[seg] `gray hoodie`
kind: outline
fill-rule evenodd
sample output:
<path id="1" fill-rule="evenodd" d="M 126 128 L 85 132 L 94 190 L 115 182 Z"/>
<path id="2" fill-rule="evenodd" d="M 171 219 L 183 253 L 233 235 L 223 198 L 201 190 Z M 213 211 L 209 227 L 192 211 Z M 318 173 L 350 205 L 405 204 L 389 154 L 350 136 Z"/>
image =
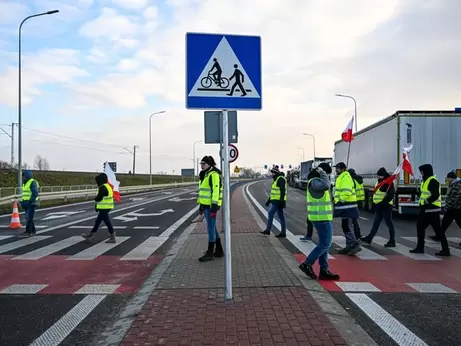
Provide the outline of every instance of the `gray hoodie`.
<path id="1" fill-rule="evenodd" d="M 320 173 L 319 171 L 320 177 L 318 178 L 314 178 L 308 185 L 308 190 L 312 197 L 318 199 L 322 198 L 325 192 L 325 191 L 330 190 L 330 182 L 327 174 L 323 171 L 321 171 Z"/>

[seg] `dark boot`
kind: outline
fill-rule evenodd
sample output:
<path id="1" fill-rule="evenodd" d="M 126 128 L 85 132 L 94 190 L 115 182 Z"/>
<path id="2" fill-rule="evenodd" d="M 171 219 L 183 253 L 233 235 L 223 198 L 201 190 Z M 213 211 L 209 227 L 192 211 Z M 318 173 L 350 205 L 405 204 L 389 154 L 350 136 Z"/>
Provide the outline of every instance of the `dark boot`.
<path id="1" fill-rule="evenodd" d="M 216 241 L 216 245 L 214 255 L 214 257 L 219 258 L 224 256 L 224 253 L 220 238 L 217 238 Z"/>
<path id="2" fill-rule="evenodd" d="M 208 249 L 203 256 L 199 258 L 200 263 L 201 262 L 204 262 L 214 260 L 214 255 L 213 257 L 214 251 L 214 247 L 215 243 L 211 242 L 209 242 L 208 245 Z"/>

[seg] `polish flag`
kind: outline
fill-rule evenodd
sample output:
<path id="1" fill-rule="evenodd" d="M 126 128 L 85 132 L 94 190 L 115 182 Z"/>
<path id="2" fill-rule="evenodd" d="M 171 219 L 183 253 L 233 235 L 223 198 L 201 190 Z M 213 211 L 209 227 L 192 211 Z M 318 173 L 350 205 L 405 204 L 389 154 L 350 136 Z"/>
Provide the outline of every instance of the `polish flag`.
<path id="1" fill-rule="evenodd" d="M 341 136 L 343 141 L 347 142 L 351 142 L 354 138 L 353 133 L 353 129 L 354 117 L 352 117 L 345 130 L 343 131 Z"/>
<path id="2" fill-rule="evenodd" d="M 396 169 L 391 176 L 385 179 L 381 182 L 374 188 L 373 193 L 374 193 L 380 188 L 387 183 L 390 187 L 390 184 L 393 184 L 394 180 L 398 177 L 402 170 L 413 176 L 414 176 L 412 167 L 408 157 L 408 153 L 412 150 L 412 145 L 410 145 L 410 146 L 403 149 L 402 161 L 401 161 L 399 165 Z"/>
<path id="3" fill-rule="evenodd" d="M 108 183 L 111 187 L 113 191 L 114 200 L 119 203 L 121 199 L 119 191 L 120 182 L 116 180 L 116 178 L 115 174 L 108 163 L 109 162 L 105 162 L 104 165 L 104 173 L 107 175 L 108 179 Z"/>

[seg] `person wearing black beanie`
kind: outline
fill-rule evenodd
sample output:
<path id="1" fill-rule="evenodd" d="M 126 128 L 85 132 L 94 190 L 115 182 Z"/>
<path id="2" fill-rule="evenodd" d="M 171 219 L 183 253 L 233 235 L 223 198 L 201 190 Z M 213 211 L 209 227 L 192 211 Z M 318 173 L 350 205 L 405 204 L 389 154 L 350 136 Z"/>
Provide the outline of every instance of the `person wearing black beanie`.
<path id="1" fill-rule="evenodd" d="M 198 198 L 199 210 L 200 215 L 204 215 L 206 220 L 208 236 L 208 248 L 204 255 L 199 258 L 199 261 L 204 262 L 210 261 L 217 257 L 223 257 L 224 253 L 220 237 L 216 225 L 216 215 L 222 204 L 223 194 L 222 172 L 216 167 L 216 162 L 212 156 L 204 156 L 200 162 L 201 168 L 199 186 L 199 194 Z"/>

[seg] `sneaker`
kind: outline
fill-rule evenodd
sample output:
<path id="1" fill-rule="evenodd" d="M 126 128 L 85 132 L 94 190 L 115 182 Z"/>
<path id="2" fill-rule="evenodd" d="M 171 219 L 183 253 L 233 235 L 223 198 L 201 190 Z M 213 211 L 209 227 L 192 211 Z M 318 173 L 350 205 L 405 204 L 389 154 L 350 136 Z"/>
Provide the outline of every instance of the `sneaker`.
<path id="1" fill-rule="evenodd" d="M 286 233 L 284 232 L 280 232 L 279 234 L 274 237 L 278 238 L 286 238 Z"/>
<path id="2" fill-rule="evenodd" d="M 108 243 L 116 243 L 116 238 L 115 234 L 111 234 L 109 237 L 109 239 L 105 242 Z"/>
<path id="3" fill-rule="evenodd" d="M 364 243 L 369 244 L 367 245 L 371 245 L 372 241 L 372 239 L 370 237 L 366 236 L 365 237 L 357 238 L 358 239 Z"/>
<path id="4" fill-rule="evenodd" d="M 340 276 L 337 274 L 335 274 L 328 270 L 321 270 L 319 274 L 319 280 L 340 280 Z"/>
<path id="5" fill-rule="evenodd" d="M 352 256 L 353 256 L 359 252 L 363 250 L 362 249 L 361 246 L 357 243 L 355 246 L 351 247 L 347 254 L 347 255 Z"/>
<path id="6" fill-rule="evenodd" d="M 303 272 L 309 277 L 312 279 L 317 279 L 317 276 L 314 271 L 312 267 L 312 265 L 308 265 L 308 264 L 303 263 L 299 265 L 299 269 Z"/>
<path id="7" fill-rule="evenodd" d="M 434 254 L 437 256 L 443 257 L 447 257 L 451 256 L 450 251 L 448 250 L 441 250 L 441 251 Z"/>
<path id="8" fill-rule="evenodd" d="M 264 235 L 270 235 L 270 231 L 269 230 L 266 230 L 259 232 Z"/>
<path id="9" fill-rule="evenodd" d="M 423 247 L 423 249 L 417 248 L 413 249 L 408 251 L 411 253 L 418 254 L 424 254 L 425 252 Z"/>
<path id="10" fill-rule="evenodd" d="M 307 236 L 301 237 L 300 236 L 300 241 L 311 242 L 312 242 L 312 237 L 310 237 L 306 235 Z"/>
<path id="11" fill-rule="evenodd" d="M 396 246 L 396 245 L 395 241 L 391 240 L 390 240 L 383 246 L 386 248 L 395 248 Z"/>
<path id="12" fill-rule="evenodd" d="M 89 240 L 90 242 L 93 236 L 93 233 L 89 232 L 91 233 L 85 234 L 81 234 L 81 235 L 85 240 L 89 242 Z"/>

